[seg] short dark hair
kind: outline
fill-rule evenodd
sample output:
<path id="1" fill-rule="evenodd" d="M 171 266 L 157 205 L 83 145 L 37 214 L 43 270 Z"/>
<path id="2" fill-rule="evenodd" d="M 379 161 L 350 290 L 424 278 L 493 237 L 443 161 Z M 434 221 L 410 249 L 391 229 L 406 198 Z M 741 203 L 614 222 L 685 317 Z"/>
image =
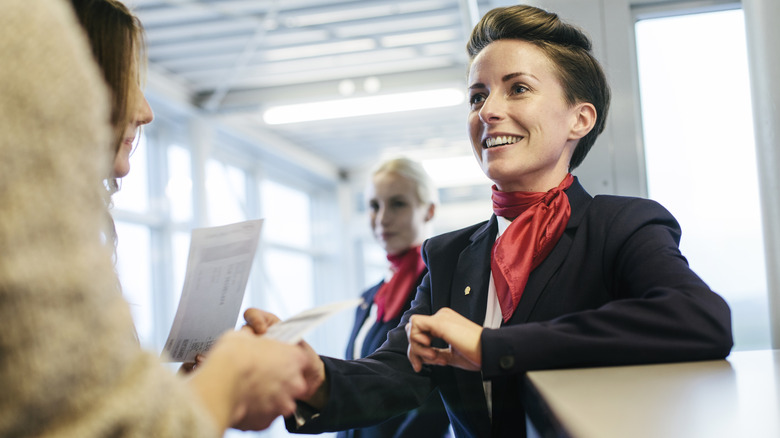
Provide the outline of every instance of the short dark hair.
<path id="1" fill-rule="evenodd" d="M 593 129 L 579 140 L 568 167 L 571 171 L 581 163 L 593 145 L 597 137 L 604 129 L 610 101 L 610 89 L 600 63 L 593 57 L 591 40 L 578 27 L 565 23 L 555 14 L 536 7 L 524 5 L 494 8 L 486 13 L 472 31 L 466 48 L 471 62 L 488 44 L 501 39 L 514 39 L 526 41 L 540 48 L 553 63 L 557 74 L 563 88 L 566 101 L 571 105 L 581 102 L 587 102 L 593 104 L 596 110 L 597 118 Z"/>

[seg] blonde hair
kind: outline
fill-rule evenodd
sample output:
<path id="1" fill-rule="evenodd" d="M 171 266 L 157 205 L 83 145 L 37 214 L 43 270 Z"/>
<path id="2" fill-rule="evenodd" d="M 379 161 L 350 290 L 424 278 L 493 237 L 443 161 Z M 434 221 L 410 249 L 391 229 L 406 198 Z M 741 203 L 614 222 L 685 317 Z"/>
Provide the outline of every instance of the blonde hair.
<path id="1" fill-rule="evenodd" d="M 379 164 L 371 173 L 372 177 L 384 172 L 394 173 L 404 177 L 415 184 L 416 193 L 417 197 L 421 204 L 426 205 L 436 205 L 439 203 L 438 190 L 429 175 L 421 164 L 415 161 L 405 157 L 400 157 L 387 160 Z"/>

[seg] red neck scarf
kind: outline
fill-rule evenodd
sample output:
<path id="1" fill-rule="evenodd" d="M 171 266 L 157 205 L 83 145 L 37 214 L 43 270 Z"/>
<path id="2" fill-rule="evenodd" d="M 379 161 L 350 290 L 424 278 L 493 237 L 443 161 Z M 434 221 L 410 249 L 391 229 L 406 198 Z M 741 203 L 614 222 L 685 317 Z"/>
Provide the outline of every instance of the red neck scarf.
<path id="1" fill-rule="evenodd" d="M 546 192 L 500 192 L 494 184 L 492 196 L 494 213 L 513 221 L 494 243 L 491 260 L 492 273 L 504 322 L 508 321 L 516 309 L 531 272 L 546 258 L 562 235 L 569 220 L 571 212 L 569 201 L 564 191 L 575 181 L 571 174 L 567 174 L 563 181 L 556 187 Z"/>
<path id="2" fill-rule="evenodd" d="M 392 255 L 388 254 L 387 258 L 390 262 L 393 275 L 389 281 L 382 284 L 374 297 L 374 302 L 377 306 L 377 321 L 387 322 L 399 316 L 411 293 L 416 291 L 416 282 L 426 267 L 421 257 L 421 246 L 416 246 L 400 254 Z"/>

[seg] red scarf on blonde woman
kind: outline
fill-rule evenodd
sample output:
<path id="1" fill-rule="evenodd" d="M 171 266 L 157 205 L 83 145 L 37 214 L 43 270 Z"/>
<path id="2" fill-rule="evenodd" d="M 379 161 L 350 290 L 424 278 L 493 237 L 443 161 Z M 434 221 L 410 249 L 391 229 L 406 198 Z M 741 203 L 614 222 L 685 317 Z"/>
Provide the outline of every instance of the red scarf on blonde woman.
<path id="1" fill-rule="evenodd" d="M 393 274 L 391 279 L 381 285 L 374 297 L 374 302 L 377 306 L 377 321 L 387 322 L 399 316 L 411 293 L 416 291 L 415 284 L 426 267 L 421 256 L 421 246 L 416 246 L 402 253 L 393 255 L 388 254 L 386 258 L 390 261 Z"/>
<path id="2" fill-rule="evenodd" d="M 517 307 L 531 272 L 547 257 L 562 235 L 571 215 L 571 210 L 568 198 L 564 192 L 574 181 L 572 174 L 567 174 L 563 181 L 556 187 L 546 192 L 500 192 L 494 184 L 492 196 L 494 214 L 513 221 L 495 242 L 492 251 L 491 268 L 504 323 L 509 321 Z"/>

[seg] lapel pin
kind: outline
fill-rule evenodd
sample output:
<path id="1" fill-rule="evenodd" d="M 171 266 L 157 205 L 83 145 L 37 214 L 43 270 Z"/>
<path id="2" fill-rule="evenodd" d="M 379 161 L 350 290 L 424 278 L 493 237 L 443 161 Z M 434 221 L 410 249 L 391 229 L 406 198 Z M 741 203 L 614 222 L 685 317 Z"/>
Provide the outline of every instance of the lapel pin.
<path id="1" fill-rule="evenodd" d="M 469 295 L 471 290 L 470 286 L 466 286 L 465 291 L 464 289 L 464 294 L 467 295 Z"/>

